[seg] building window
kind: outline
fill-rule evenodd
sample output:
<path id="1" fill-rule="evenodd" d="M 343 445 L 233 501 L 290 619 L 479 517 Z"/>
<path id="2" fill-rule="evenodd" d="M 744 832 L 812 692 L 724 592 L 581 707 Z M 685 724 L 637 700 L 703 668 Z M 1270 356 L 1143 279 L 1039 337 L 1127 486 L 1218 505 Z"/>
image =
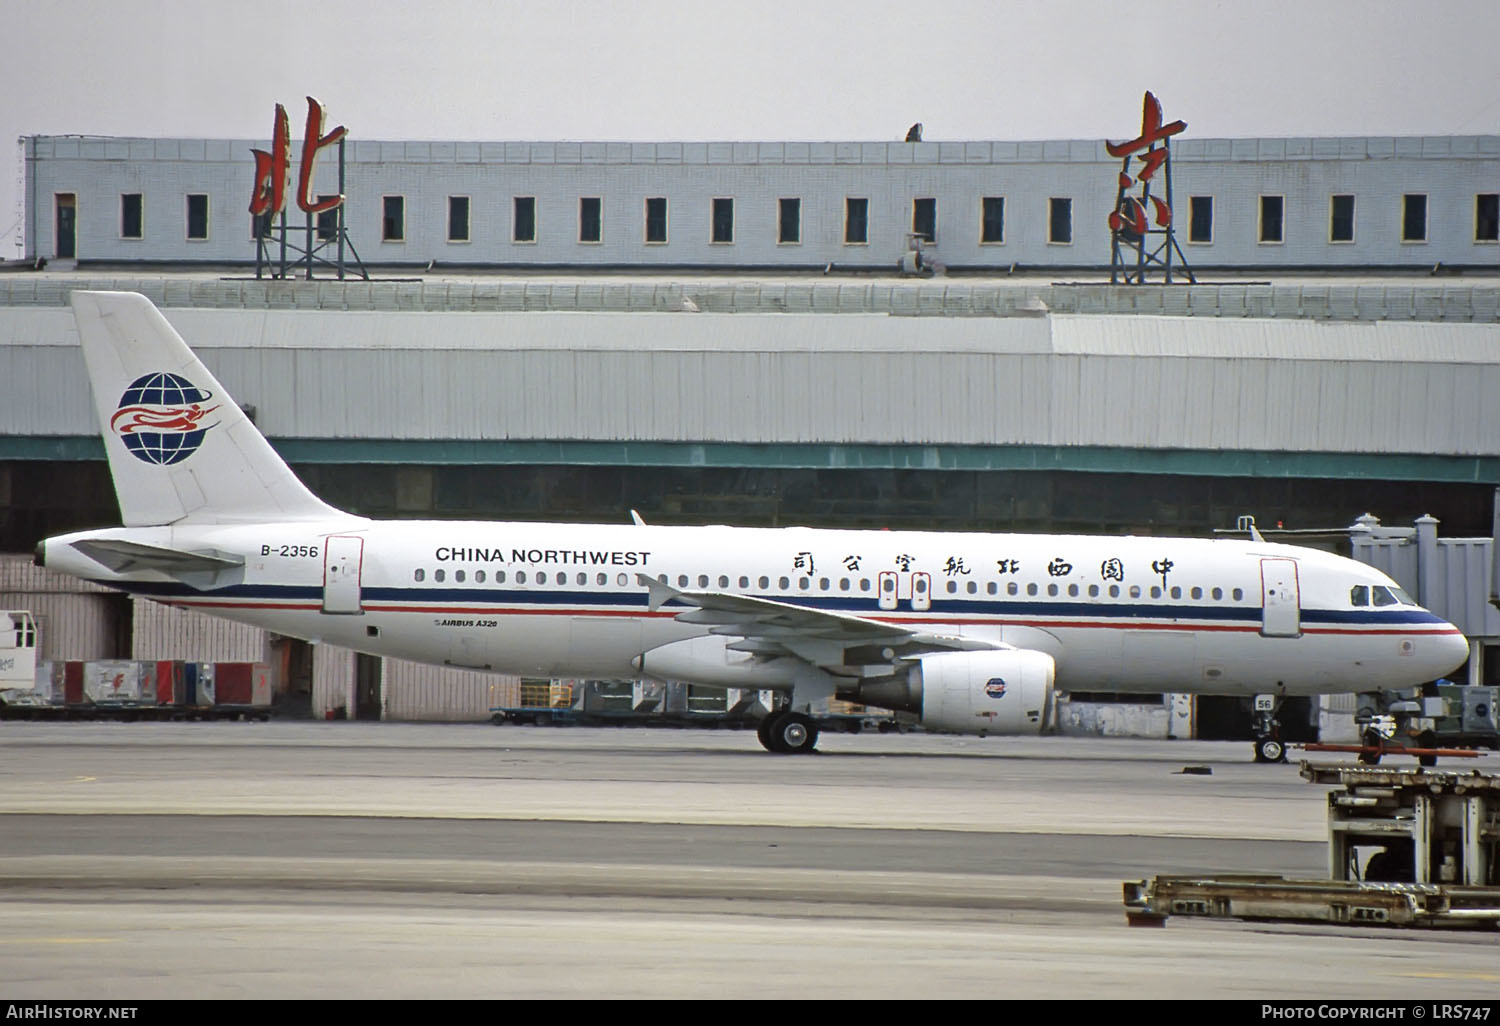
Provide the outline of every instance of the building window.
<path id="1" fill-rule="evenodd" d="M 1500 194 L 1491 193 L 1476 195 L 1475 220 L 1475 242 L 1500 242 Z"/>
<path id="2" fill-rule="evenodd" d="M 1213 196 L 1191 196 L 1189 202 L 1189 242 L 1207 244 L 1213 242 Z"/>
<path id="3" fill-rule="evenodd" d="M 1404 194 L 1403 199 L 1402 224 L 1402 242 L 1425 242 L 1427 237 L 1427 196 L 1423 194 Z"/>
<path id="4" fill-rule="evenodd" d="M 800 198 L 780 198 L 778 202 L 778 244 L 800 244 Z"/>
<path id="5" fill-rule="evenodd" d="M 600 243 L 602 239 L 602 199 L 598 197 L 585 197 L 579 199 L 579 243 Z"/>
<path id="6" fill-rule="evenodd" d="M 1355 234 L 1355 197 L 1351 195 L 1335 195 L 1331 197 L 1330 212 L 1330 241 L 1336 243 L 1353 243 Z"/>
<path id="7" fill-rule="evenodd" d="M 918 198 L 913 200 L 912 215 L 912 233 L 930 243 L 935 243 L 936 229 L 936 198 Z"/>
<path id="8" fill-rule="evenodd" d="M 257 240 L 270 238 L 273 222 L 273 215 L 270 211 L 262 214 L 252 215 L 252 223 L 251 238 Z"/>
<path id="9" fill-rule="evenodd" d="M 1004 197 L 982 197 L 980 244 L 1000 244 L 1004 242 Z"/>
<path id="10" fill-rule="evenodd" d="M 844 241 L 845 245 L 864 245 L 868 243 L 868 198 L 846 198 Z"/>
<path id="11" fill-rule="evenodd" d="M 384 196 L 382 203 L 382 242 L 399 242 L 404 241 L 404 196 Z"/>
<path id="12" fill-rule="evenodd" d="M 653 197 L 645 199 L 645 242 L 649 244 L 665 244 L 668 240 L 668 211 L 666 197 Z"/>
<path id="13" fill-rule="evenodd" d="M 1071 244 L 1072 240 L 1071 198 L 1049 198 L 1049 224 L 1048 243 L 1062 245 Z"/>
<path id="14" fill-rule="evenodd" d="M 517 197 L 513 198 L 513 226 L 512 241 L 520 243 L 532 243 L 536 241 L 536 197 Z"/>
<path id="15" fill-rule="evenodd" d="M 470 242 L 470 199 L 466 196 L 448 196 L 448 242 Z"/>
<path id="16" fill-rule="evenodd" d="M 334 241 L 337 236 L 340 208 L 336 207 L 321 211 L 317 214 L 316 233 L 318 241 Z M 333 195 L 318 195 L 318 203 L 337 198 Z"/>
<path id="17" fill-rule="evenodd" d="M 187 232 L 187 239 L 192 240 L 206 240 L 209 236 L 209 198 L 207 194 L 190 194 L 186 196 Z"/>
<path id="18" fill-rule="evenodd" d="M 1258 239 L 1260 243 L 1278 244 L 1283 242 L 1283 220 L 1284 196 L 1261 195 L 1260 201 Z"/>
<path id="19" fill-rule="evenodd" d="M 125 239 L 143 239 L 143 195 L 139 193 L 121 194 L 121 237 Z"/>
<path id="20" fill-rule="evenodd" d="M 721 198 L 712 199 L 711 212 L 711 241 L 715 243 L 728 244 L 733 242 L 734 230 L 734 202 L 732 198 Z"/>

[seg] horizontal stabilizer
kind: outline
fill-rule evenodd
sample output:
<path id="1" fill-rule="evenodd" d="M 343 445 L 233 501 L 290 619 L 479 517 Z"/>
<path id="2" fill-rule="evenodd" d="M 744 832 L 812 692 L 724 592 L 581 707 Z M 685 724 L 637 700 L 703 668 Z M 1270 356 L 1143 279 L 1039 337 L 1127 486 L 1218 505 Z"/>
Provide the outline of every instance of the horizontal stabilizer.
<path id="1" fill-rule="evenodd" d="M 186 551 L 149 545 L 131 541 L 107 539 L 93 539 L 71 542 L 74 548 L 118 574 L 139 570 L 155 570 L 176 574 L 195 572 L 217 572 L 244 566 L 244 560 L 240 558 L 226 558 L 219 555 Z"/>

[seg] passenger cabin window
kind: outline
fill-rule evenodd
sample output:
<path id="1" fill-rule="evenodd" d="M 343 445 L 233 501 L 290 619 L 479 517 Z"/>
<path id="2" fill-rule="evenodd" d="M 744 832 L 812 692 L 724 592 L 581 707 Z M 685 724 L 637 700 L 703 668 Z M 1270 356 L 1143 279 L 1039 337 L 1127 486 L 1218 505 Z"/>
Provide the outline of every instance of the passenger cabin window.
<path id="1" fill-rule="evenodd" d="M 414 571 L 414 580 L 417 582 L 423 582 L 425 579 L 425 570 L 419 568 Z"/>
<path id="2" fill-rule="evenodd" d="M 1351 605 L 1357 607 L 1369 606 L 1369 587 L 1360 585 L 1362 586 L 1352 586 L 1350 596 Z"/>

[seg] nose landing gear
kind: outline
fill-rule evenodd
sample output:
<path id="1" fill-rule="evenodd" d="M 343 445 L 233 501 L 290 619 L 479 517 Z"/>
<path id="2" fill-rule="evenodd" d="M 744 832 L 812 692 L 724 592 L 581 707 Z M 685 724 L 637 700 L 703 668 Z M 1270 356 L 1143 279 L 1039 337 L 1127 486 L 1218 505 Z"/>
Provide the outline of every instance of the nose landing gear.
<path id="1" fill-rule="evenodd" d="M 1255 701 L 1251 727 L 1254 741 L 1254 761 L 1258 763 L 1287 763 L 1286 744 L 1280 739 L 1280 722 L 1276 715 L 1279 705 L 1275 695 L 1257 695 Z"/>

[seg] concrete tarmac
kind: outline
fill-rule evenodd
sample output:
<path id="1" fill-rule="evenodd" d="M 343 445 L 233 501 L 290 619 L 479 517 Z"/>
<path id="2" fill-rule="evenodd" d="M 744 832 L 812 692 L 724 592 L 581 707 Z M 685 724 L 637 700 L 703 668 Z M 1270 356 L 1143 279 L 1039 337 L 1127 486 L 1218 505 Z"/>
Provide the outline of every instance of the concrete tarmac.
<path id="1" fill-rule="evenodd" d="M 1325 789 L 1302 781 L 1295 766 L 1253 765 L 1248 743 L 825 734 L 814 757 L 776 757 L 762 751 L 751 732 L 336 723 L 0 723 L 0 996 L 9 999 L 659 997 L 1018 998 L 1493 999 L 1500 994 L 1500 933 L 1173 920 L 1162 930 L 1126 926 L 1120 884 L 1164 873 L 1266 873 L 1326 877 Z"/>

